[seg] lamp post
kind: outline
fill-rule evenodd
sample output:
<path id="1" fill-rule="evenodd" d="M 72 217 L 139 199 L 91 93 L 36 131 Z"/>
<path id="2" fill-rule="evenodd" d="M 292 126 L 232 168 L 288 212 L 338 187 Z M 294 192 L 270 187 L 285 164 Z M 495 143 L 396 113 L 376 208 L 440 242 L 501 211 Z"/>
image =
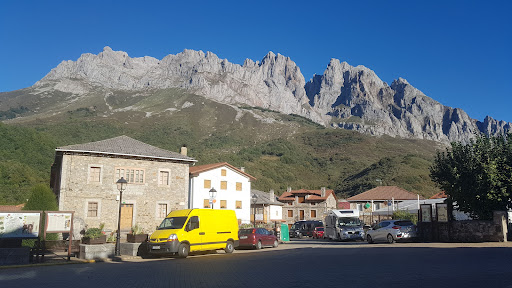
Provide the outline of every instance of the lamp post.
<path id="1" fill-rule="evenodd" d="M 211 203 L 211 207 L 213 210 L 214 200 L 215 200 L 217 191 L 212 187 L 209 191 L 210 199 Z"/>
<path id="2" fill-rule="evenodd" d="M 122 196 L 122 192 L 126 189 L 127 183 L 128 182 L 122 177 L 116 182 L 117 186 L 117 190 L 118 189 L 120 193 L 119 204 L 118 223 L 115 252 L 115 256 L 120 256 L 120 224 L 121 214 Z"/>
<path id="3" fill-rule="evenodd" d="M 256 207 L 255 205 L 258 198 L 256 194 L 252 194 L 253 211 L 253 227 L 255 227 L 256 217 Z"/>

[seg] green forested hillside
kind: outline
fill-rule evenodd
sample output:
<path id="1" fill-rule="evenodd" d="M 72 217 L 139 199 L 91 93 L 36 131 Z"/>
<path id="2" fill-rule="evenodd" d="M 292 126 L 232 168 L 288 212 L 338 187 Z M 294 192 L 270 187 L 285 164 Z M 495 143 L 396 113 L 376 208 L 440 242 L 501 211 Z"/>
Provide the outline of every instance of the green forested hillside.
<path id="1" fill-rule="evenodd" d="M 71 106 L 63 113 L 48 113 L 45 117 L 41 114 L 0 125 L 0 204 L 18 204 L 27 200 L 30 187 L 38 183 L 49 183 L 49 176 L 55 147 L 101 140 L 121 135 L 126 135 L 157 147 L 177 152 L 183 144 L 187 145 L 190 155 L 198 160 L 198 165 L 224 161 L 238 167 L 244 166 L 247 172 L 257 178 L 252 187 L 261 190 L 273 189 L 280 195 L 289 185 L 294 189 L 318 189 L 323 186 L 334 189 L 339 197 L 349 196 L 380 185 L 395 185 L 427 197 L 439 191 L 429 179 L 429 167 L 439 144 L 427 141 L 368 136 L 356 132 L 322 127 L 302 117 L 281 114 L 265 109 L 250 107 L 234 107 L 213 102 L 201 97 L 172 90 L 156 93 L 137 102 L 124 93 L 119 94 L 120 99 L 109 99 L 109 110 L 101 105 L 100 100 L 88 99 L 87 106 Z M 138 109 L 124 109 L 113 114 L 110 109 L 122 108 L 123 99 L 130 99 L 130 104 Z M 170 110 L 168 102 L 174 104 Z"/>

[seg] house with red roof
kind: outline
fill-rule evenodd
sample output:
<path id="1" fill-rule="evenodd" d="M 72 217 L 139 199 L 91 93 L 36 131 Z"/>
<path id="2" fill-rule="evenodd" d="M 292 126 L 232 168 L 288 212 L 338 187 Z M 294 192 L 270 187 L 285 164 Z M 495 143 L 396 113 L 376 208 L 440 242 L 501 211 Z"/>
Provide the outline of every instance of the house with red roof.
<path id="1" fill-rule="evenodd" d="M 360 211 L 360 217 L 368 224 L 373 223 L 375 219 L 372 219 L 372 212 L 385 207 L 390 206 L 392 210 L 400 202 L 406 200 L 417 200 L 419 196 L 406 190 L 396 186 L 379 186 L 351 197 L 346 200 L 350 203 L 350 209 L 356 209 Z M 424 199 L 421 196 L 420 199 Z"/>
<path id="2" fill-rule="evenodd" d="M 246 172 L 244 168 L 238 168 L 226 162 L 195 166 L 189 167 L 189 208 L 198 208 L 229 209 L 235 211 L 239 224 L 249 224 L 251 220 L 250 210 L 251 206 L 251 182 L 257 179 Z M 210 191 L 215 191 L 214 196 L 216 197 L 211 198 Z"/>
<path id="3" fill-rule="evenodd" d="M 285 204 L 283 207 L 283 220 L 290 226 L 294 223 L 301 220 L 314 220 L 323 221 L 328 211 L 337 208 L 337 201 L 333 190 L 327 190 L 324 186 L 319 190 L 311 190 L 307 189 L 293 190 L 289 187 L 277 200 Z"/>

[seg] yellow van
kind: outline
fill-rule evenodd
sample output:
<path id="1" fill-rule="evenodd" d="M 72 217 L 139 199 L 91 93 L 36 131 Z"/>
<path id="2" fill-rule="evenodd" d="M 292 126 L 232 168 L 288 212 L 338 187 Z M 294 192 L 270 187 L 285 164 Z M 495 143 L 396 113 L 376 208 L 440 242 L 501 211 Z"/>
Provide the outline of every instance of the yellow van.
<path id="1" fill-rule="evenodd" d="M 149 253 L 153 255 L 165 255 L 176 254 L 180 257 L 186 258 L 190 252 L 213 250 L 224 249 L 226 253 L 232 253 L 239 243 L 238 232 L 238 223 L 235 212 L 236 211 L 230 210 L 198 209 L 174 210 L 165 218 L 155 232 L 152 233 L 148 245 Z"/>

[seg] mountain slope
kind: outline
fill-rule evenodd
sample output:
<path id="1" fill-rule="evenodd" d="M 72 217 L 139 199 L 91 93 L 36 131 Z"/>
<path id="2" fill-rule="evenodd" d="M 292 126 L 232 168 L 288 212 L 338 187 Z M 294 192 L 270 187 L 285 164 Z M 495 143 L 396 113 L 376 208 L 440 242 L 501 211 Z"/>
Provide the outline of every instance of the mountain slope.
<path id="1" fill-rule="evenodd" d="M 287 114 L 298 114 L 322 125 L 343 128 L 373 135 L 389 135 L 394 137 L 424 139 L 447 143 L 453 141 L 467 142 L 475 133 L 480 132 L 490 135 L 509 131 L 512 124 L 486 117 L 483 122 L 472 119 L 462 110 L 445 106 L 428 97 L 401 78 L 389 85 L 381 80 L 374 72 L 363 66 L 354 67 L 333 58 L 322 75 L 316 75 L 306 83 L 300 69 L 290 58 L 270 52 L 259 62 L 247 59 L 243 65 L 234 64 L 209 52 L 186 50 L 176 55 L 169 55 L 160 60 L 150 57 L 131 58 L 124 52 L 105 47 L 98 55 L 85 53 L 76 61 L 63 61 L 32 87 L 7 93 L 0 93 L 0 110 L 6 115 L 20 116 L 11 110 L 20 110 L 21 106 L 35 113 L 43 112 L 45 103 L 54 110 L 60 105 L 70 105 L 78 99 L 89 96 L 100 90 L 106 96 L 117 91 L 135 92 L 147 95 L 162 89 L 177 88 L 224 104 L 265 108 Z M 32 101 L 32 106 L 22 105 Z"/>

